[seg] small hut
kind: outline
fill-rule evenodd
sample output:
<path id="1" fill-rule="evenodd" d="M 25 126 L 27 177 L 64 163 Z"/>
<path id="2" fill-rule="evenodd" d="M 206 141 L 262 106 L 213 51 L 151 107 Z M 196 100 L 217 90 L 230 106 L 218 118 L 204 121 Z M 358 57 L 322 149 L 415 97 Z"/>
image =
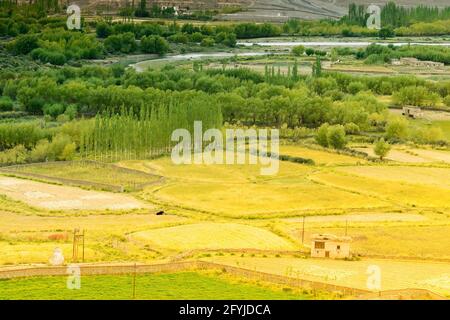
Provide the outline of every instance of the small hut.
<path id="1" fill-rule="evenodd" d="M 422 108 L 410 106 L 405 106 L 407 107 L 403 107 L 402 111 L 402 115 L 406 116 L 406 117 L 415 119 L 423 117 L 423 113 L 421 109 Z"/>

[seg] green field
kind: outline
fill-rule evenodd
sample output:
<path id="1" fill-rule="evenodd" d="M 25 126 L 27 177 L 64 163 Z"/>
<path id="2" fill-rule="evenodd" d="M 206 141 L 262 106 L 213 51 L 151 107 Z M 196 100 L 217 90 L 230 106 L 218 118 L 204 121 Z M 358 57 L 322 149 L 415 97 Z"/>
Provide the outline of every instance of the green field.
<path id="1" fill-rule="evenodd" d="M 276 300 L 283 299 L 311 299 L 313 295 L 302 293 L 296 293 L 291 289 L 263 286 L 209 273 L 183 272 L 171 274 L 158 274 L 136 275 L 135 299 L 146 300 L 175 299 L 175 300 L 218 299 L 270 299 Z M 77 290 L 69 290 L 66 285 L 67 277 L 39 277 L 22 279 L 0 280 L 0 300 L 9 299 L 43 299 L 69 299 L 91 299 L 100 300 L 104 299 L 123 300 L 133 299 L 133 275 L 122 275 L 118 276 L 81 276 L 81 288 Z"/>

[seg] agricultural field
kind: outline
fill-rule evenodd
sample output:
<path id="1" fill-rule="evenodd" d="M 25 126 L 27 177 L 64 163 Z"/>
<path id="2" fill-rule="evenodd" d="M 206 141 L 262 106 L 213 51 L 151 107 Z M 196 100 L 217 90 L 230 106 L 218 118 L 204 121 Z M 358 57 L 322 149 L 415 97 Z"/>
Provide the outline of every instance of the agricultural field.
<path id="1" fill-rule="evenodd" d="M 450 298 L 450 8 L 441 0 L 435 2 L 439 10 L 406 0 L 381 7 L 381 30 L 367 28 L 366 1 L 257 1 L 242 7 L 218 7 L 213 10 L 181 9 L 180 13 L 144 2 L 124 9 L 117 3 L 107 17 L 93 12 L 81 19 L 80 33 L 68 28 L 65 10 L 51 3 L 0 2 L 0 247 L 0 300 L 7 299 L 233 299 L 352 299 L 389 290 L 418 290 L 431 298 Z M 94 272 L 83 274 L 80 290 L 66 290 L 65 268 L 75 263 Z M 369 287 L 367 269 L 372 266 L 381 271 L 381 287 Z M 134 266 L 135 274 L 118 275 L 113 267 Z M 136 273 L 137 265 L 153 270 L 158 273 Z M 91 10 L 104 3 L 82 1 Z"/>
<path id="2" fill-rule="evenodd" d="M 382 290 L 396 289 L 419 288 L 430 289 L 443 295 L 449 295 L 450 285 L 450 279 L 448 274 L 449 266 L 448 261 L 447 263 L 415 261 L 399 261 L 370 259 L 358 261 L 345 261 L 339 260 L 329 261 L 321 259 L 306 259 L 278 257 L 244 257 L 222 256 L 223 257 L 203 258 L 212 261 L 255 270 L 282 275 L 291 275 L 291 276 L 314 281 L 323 281 L 337 285 L 357 287 L 362 289 L 366 288 L 366 284 L 367 278 L 366 273 L 368 266 L 375 265 L 381 269 L 382 275 Z"/>
<path id="3" fill-rule="evenodd" d="M 105 189 L 111 191 L 119 190 L 132 191 L 139 189 L 146 185 L 157 183 L 160 177 L 143 173 L 139 171 L 125 170 L 109 165 L 109 166 L 100 162 L 75 162 L 57 162 L 34 165 L 18 166 L 8 170 L 7 173 L 12 175 L 29 177 L 52 182 L 62 181 L 66 183 L 71 183 L 83 187 L 98 189 Z M 95 171 L 95 176 L 91 173 Z"/>
<path id="4" fill-rule="evenodd" d="M 88 210 L 92 209 L 103 210 L 130 210 L 149 207 L 134 198 L 126 195 L 84 190 L 74 187 L 53 185 L 29 180 L 0 176 L 0 189 L 3 194 L 15 200 L 22 201 L 31 206 L 39 207 L 50 210 Z"/>
<path id="5" fill-rule="evenodd" d="M 305 300 L 314 298 L 313 294 L 298 292 L 291 290 L 284 290 L 280 287 L 267 285 L 263 286 L 241 279 L 218 274 L 210 273 L 181 272 L 170 274 L 159 274 L 137 275 L 136 280 L 135 299 L 144 300 L 164 300 L 168 299 L 181 300 L 197 300 L 201 299 L 214 300 L 224 299 L 228 300 L 243 299 L 256 300 L 260 299 L 287 300 Z M 80 299 L 97 300 L 126 300 L 133 299 L 133 279 L 132 275 L 114 276 L 86 276 L 82 278 L 82 288 L 78 290 L 67 290 L 66 285 L 66 277 L 48 277 L 21 279 L 1 280 L 2 289 L 0 293 L 0 300 L 8 299 L 59 300 L 69 299 L 74 300 Z M 321 298 L 328 298 L 332 297 L 325 294 Z"/>

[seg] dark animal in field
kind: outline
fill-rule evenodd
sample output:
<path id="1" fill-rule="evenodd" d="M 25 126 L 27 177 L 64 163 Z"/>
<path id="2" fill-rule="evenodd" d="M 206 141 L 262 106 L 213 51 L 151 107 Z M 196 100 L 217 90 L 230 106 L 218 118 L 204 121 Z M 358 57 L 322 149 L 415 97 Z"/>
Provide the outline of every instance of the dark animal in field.
<path id="1" fill-rule="evenodd" d="M 159 211 L 155 214 L 158 215 L 164 215 L 165 212 L 163 211 Z"/>

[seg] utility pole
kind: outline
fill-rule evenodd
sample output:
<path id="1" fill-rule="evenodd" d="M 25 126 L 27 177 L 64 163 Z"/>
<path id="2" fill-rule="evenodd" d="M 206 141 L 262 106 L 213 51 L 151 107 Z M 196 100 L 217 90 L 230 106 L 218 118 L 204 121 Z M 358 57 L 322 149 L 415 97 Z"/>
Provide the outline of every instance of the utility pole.
<path id="1" fill-rule="evenodd" d="M 134 263 L 134 267 L 133 280 L 133 301 L 136 297 L 136 263 Z"/>
<path id="2" fill-rule="evenodd" d="M 85 231 L 83 228 L 82 239 L 82 261 L 84 264 L 85 260 Z"/>
<path id="3" fill-rule="evenodd" d="M 305 227 L 305 215 L 303 216 L 302 231 L 302 244 L 304 244 Z"/>
<path id="4" fill-rule="evenodd" d="M 78 251 L 80 243 L 80 239 L 81 240 L 82 250 L 82 262 L 86 261 L 85 260 L 85 231 L 84 231 L 80 234 L 79 235 L 80 230 L 76 227 L 73 232 L 73 250 L 72 261 L 74 262 L 78 262 Z"/>
<path id="5" fill-rule="evenodd" d="M 78 238 L 77 234 L 78 230 L 76 227 L 73 232 L 73 251 L 72 260 L 73 262 L 77 262 L 78 256 Z"/>

